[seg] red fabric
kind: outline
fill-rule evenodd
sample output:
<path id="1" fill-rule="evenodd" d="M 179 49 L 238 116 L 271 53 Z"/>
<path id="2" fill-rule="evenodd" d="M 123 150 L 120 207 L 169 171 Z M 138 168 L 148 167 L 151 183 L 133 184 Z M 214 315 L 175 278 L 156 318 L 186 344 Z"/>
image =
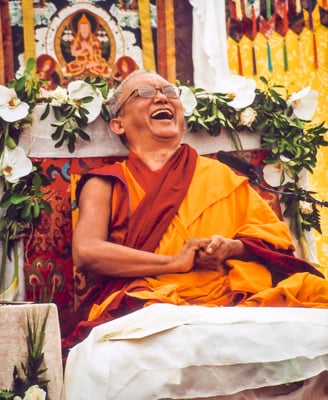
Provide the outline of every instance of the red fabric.
<path id="1" fill-rule="evenodd" d="M 127 246 L 148 251 L 154 251 L 158 245 L 160 240 L 177 211 L 187 191 L 194 172 L 197 156 L 196 151 L 187 145 L 182 145 L 161 170 L 157 171 L 151 171 L 139 158 L 132 154 L 127 161 L 127 165 L 140 185 L 142 186 L 146 194 L 145 196 L 131 217 L 126 242 Z"/>
<path id="2" fill-rule="evenodd" d="M 249 238 L 244 238 L 240 237 L 240 239 L 251 253 L 259 258 L 261 263 L 265 265 L 269 270 L 271 272 L 274 284 L 298 272 L 308 272 L 318 276 L 324 278 L 320 271 L 304 260 L 296 257 L 290 252 L 286 252 L 274 250 L 269 244 L 259 239 Z"/>

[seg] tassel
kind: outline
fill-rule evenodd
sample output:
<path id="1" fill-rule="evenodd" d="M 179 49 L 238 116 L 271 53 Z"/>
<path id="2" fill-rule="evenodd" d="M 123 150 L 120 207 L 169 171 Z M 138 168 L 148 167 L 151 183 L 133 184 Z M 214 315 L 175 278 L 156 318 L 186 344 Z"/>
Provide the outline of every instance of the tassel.
<path id="1" fill-rule="evenodd" d="M 314 59 L 314 63 L 315 69 L 318 69 L 318 56 L 317 51 L 316 36 L 314 31 L 313 33 L 313 43 Z"/>
<path id="2" fill-rule="evenodd" d="M 287 47 L 286 40 L 284 37 L 283 44 L 283 48 L 284 64 L 284 70 L 287 71 L 288 71 L 288 62 Z"/>
<path id="3" fill-rule="evenodd" d="M 296 0 L 295 3 L 295 10 L 296 14 L 297 14 L 301 13 L 302 9 L 301 0 Z"/>
<path id="4" fill-rule="evenodd" d="M 309 20 L 309 26 L 310 30 L 313 30 L 313 24 L 312 9 L 312 0 L 308 0 L 308 4 Z"/>
<path id="5" fill-rule="evenodd" d="M 243 68 L 242 63 L 241 52 L 239 43 L 237 43 L 237 49 L 238 63 L 238 67 L 239 75 L 243 75 Z"/>
<path id="6" fill-rule="evenodd" d="M 298 38 L 298 42 L 299 58 L 299 64 L 302 68 L 303 70 L 304 68 L 304 61 L 302 47 L 301 40 L 299 36 Z"/>
<path id="7" fill-rule="evenodd" d="M 271 0 L 266 0 L 266 18 L 267 20 L 270 19 L 271 15 Z"/>
<path id="8" fill-rule="evenodd" d="M 253 70 L 253 75 L 257 75 L 257 72 L 256 57 L 254 45 L 252 45 L 252 54 Z"/>
<path id="9" fill-rule="evenodd" d="M 288 30 L 288 15 L 287 4 L 287 0 L 285 0 L 285 2 L 283 4 L 283 29 L 284 35 L 286 35 Z"/>
<path id="10" fill-rule="evenodd" d="M 255 8 L 253 4 L 251 9 L 252 23 L 252 39 L 255 40 L 257 33 L 256 21 L 256 17 Z"/>
<path id="11" fill-rule="evenodd" d="M 236 14 L 236 19 L 239 21 L 241 21 L 243 17 L 242 13 L 241 0 L 235 0 Z"/>
<path id="12" fill-rule="evenodd" d="M 267 53 L 268 65 L 268 69 L 271 73 L 273 70 L 272 62 L 271 53 L 271 48 L 268 40 L 267 43 Z"/>

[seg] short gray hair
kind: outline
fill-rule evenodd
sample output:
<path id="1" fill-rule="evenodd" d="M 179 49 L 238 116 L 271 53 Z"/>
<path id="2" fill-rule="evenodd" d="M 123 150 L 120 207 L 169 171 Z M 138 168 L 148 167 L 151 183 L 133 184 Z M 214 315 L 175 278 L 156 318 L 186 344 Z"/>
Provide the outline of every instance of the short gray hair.
<path id="1" fill-rule="evenodd" d="M 122 93 L 127 82 L 133 77 L 137 75 L 142 74 L 148 73 L 157 74 L 155 71 L 142 69 L 138 69 L 129 74 L 119 85 L 114 91 L 109 101 L 109 108 L 110 118 L 116 118 L 119 107 L 119 103 L 121 98 Z"/>

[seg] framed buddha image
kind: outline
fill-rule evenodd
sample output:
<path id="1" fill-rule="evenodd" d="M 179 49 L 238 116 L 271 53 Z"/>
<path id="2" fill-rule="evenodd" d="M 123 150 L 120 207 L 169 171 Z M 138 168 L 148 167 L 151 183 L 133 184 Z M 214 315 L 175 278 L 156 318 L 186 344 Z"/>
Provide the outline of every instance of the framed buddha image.
<path id="1" fill-rule="evenodd" d="M 80 9 L 62 21 L 57 30 L 55 37 L 55 50 L 59 64 L 62 66 L 64 75 L 68 77 L 81 78 L 87 76 L 95 76 L 110 77 L 111 73 L 111 67 L 115 60 L 116 56 L 116 43 L 112 32 L 109 26 L 100 16 L 85 9 Z"/>
<path id="2" fill-rule="evenodd" d="M 133 63 L 133 69 L 142 64 L 142 54 L 139 27 L 136 23 L 137 11 L 132 9 L 132 4 L 122 7 L 121 3 L 111 2 L 102 2 L 98 3 L 89 1 L 78 0 L 68 5 L 53 11 L 49 16 L 47 25 L 41 23 L 34 27 L 37 40 L 36 52 L 38 56 L 46 54 L 52 57 L 56 62 L 56 68 L 60 71 L 61 79 L 61 84 L 65 86 L 69 81 L 91 77 L 102 77 L 110 81 L 114 81 L 123 76 L 127 62 L 130 70 Z"/>

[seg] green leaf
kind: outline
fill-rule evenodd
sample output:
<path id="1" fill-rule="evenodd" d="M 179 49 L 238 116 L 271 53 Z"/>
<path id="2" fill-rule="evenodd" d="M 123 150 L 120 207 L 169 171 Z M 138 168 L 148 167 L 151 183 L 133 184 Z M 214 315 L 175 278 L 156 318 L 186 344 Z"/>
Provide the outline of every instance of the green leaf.
<path id="1" fill-rule="evenodd" d="M 14 149 L 17 145 L 14 139 L 13 139 L 9 134 L 6 138 L 5 142 L 6 146 L 10 149 Z"/>
<path id="2" fill-rule="evenodd" d="M 86 141 L 90 141 L 91 140 L 89 135 L 84 130 L 77 128 L 75 128 L 74 131 L 75 132 L 77 133 L 79 137 L 80 137 L 84 140 Z"/>
<path id="3" fill-rule="evenodd" d="M 91 96 L 88 96 L 84 97 L 80 99 L 81 103 L 89 103 L 93 101 L 93 97 Z"/>
<path id="4" fill-rule="evenodd" d="M 45 109 L 40 118 L 42 120 L 46 119 L 48 116 L 50 112 L 50 106 L 48 102 L 45 107 Z"/>
<path id="5" fill-rule="evenodd" d="M 17 193 L 14 193 L 10 198 L 10 202 L 13 204 L 17 204 L 15 205 L 22 203 L 30 198 L 30 195 L 21 194 Z"/>
<path id="6" fill-rule="evenodd" d="M 62 137 L 64 128 L 63 127 L 62 125 L 61 127 L 57 127 L 57 128 L 53 134 L 51 136 L 53 140 L 58 140 Z"/>
<path id="7" fill-rule="evenodd" d="M 32 204 L 29 202 L 27 202 L 24 207 L 22 211 L 21 215 L 23 219 L 27 219 L 29 218 L 31 214 L 31 210 Z"/>
<path id="8" fill-rule="evenodd" d="M 38 201 L 35 201 L 33 204 L 33 214 L 34 218 L 38 218 L 40 214 L 40 207 Z"/>
<path id="9" fill-rule="evenodd" d="M 26 71 L 29 72 L 31 72 L 36 65 L 36 60 L 33 58 L 29 58 L 27 61 Z"/>

